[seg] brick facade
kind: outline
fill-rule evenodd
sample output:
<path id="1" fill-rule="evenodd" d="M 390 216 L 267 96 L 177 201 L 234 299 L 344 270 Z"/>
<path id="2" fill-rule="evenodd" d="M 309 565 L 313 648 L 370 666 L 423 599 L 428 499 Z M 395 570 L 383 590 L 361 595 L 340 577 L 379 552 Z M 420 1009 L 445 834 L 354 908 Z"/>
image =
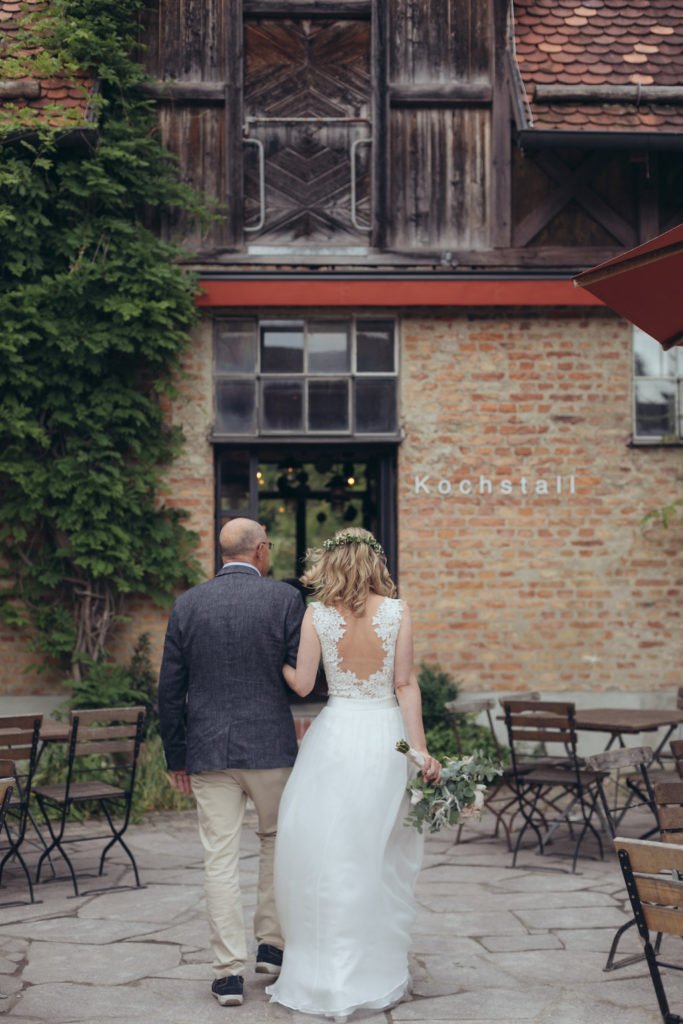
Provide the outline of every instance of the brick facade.
<path id="1" fill-rule="evenodd" d="M 648 510 L 683 495 L 683 454 L 680 448 L 631 448 L 631 328 L 606 311 L 458 311 L 451 314 L 426 311 L 401 317 L 402 418 L 405 439 L 399 451 L 398 508 L 401 593 L 412 606 L 418 657 L 437 662 L 463 680 L 467 689 L 626 690 L 641 694 L 682 685 L 679 617 L 683 590 L 683 527 L 643 529 L 639 523 Z M 214 469 L 209 434 L 212 418 L 212 334 L 208 321 L 197 331 L 171 418 L 183 424 L 188 444 L 169 476 L 166 501 L 187 508 L 200 539 L 199 558 L 208 576 L 213 570 Z M 42 693 L 60 688 L 58 681 L 21 671 L 29 661 L 21 639 L 2 629 L 3 684 L 6 693 Z M 150 630 L 158 659 L 167 615 L 143 601 L 129 606 L 132 621 L 120 631 L 114 655 L 125 660 L 137 634 Z M 535 494 L 539 480 L 546 483 L 549 494 Z M 523 476 L 529 493 L 521 494 Z"/>
<path id="2" fill-rule="evenodd" d="M 614 690 L 650 691 L 682 685 L 680 617 L 683 588 L 683 528 L 641 530 L 640 521 L 649 510 L 683 495 L 683 453 L 680 448 L 631 448 L 631 327 L 603 310 L 587 314 L 559 310 L 539 313 L 409 316 L 403 319 L 403 411 L 406 438 L 399 459 L 400 589 L 413 608 L 418 654 L 456 673 L 469 689 Z M 549 495 L 520 494 L 521 476 L 549 482 Z M 555 494 L 557 476 L 575 476 L 575 494 Z M 414 494 L 417 475 L 429 474 L 431 494 Z M 436 489 L 442 478 L 452 483 L 452 493 L 442 496 Z M 475 494 L 460 494 L 457 483 L 469 479 Z M 499 493 L 504 478 L 515 484 L 512 495 Z"/>

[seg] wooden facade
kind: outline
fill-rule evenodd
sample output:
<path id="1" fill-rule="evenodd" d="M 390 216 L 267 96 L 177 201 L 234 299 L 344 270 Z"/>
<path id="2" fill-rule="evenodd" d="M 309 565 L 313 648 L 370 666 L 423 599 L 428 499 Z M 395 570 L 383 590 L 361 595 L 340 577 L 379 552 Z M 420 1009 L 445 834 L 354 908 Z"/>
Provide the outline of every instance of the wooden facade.
<path id="1" fill-rule="evenodd" d="M 683 158 L 679 150 L 658 153 L 651 137 L 577 131 L 528 142 L 533 133 L 519 131 L 519 84 L 512 54 L 509 0 L 163 0 L 148 15 L 141 29 L 150 93 L 158 99 L 162 140 L 178 157 L 184 178 L 216 200 L 222 214 L 200 239 L 185 222 L 167 225 L 202 265 L 429 265 L 447 269 L 583 267 L 640 242 L 681 219 Z"/>

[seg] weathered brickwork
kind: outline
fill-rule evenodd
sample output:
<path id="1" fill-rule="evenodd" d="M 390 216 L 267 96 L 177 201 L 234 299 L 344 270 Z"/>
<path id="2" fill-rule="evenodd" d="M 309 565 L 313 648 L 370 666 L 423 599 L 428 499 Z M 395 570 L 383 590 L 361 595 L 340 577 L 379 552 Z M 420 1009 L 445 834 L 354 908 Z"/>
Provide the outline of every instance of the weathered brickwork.
<path id="1" fill-rule="evenodd" d="M 683 528 L 641 530 L 640 521 L 647 511 L 683 495 L 683 453 L 680 448 L 632 448 L 630 326 L 606 312 L 544 311 L 532 316 L 523 311 L 455 312 L 451 315 L 423 313 L 402 317 L 402 415 L 405 438 L 399 452 L 398 504 L 401 593 L 412 606 L 418 657 L 440 663 L 464 681 L 468 689 L 625 690 L 641 693 L 682 685 L 680 612 L 683 595 Z M 168 414 L 184 427 L 188 444 L 169 475 L 166 501 L 188 509 L 192 526 L 200 535 L 199 556 L 207 576 L 213 572 L 214 469 L 209 434 L 212 421 L 212 334 L 208 322 L 199 330 L 185 364 L 181 393 Z M 43 693 L 59 683 L 22 670 L 28 662 L 22 639 L 1 630 L 4 692 Z M 122 628 L 114 653 L 124 660 L 140 632 L 151 632 L 158 662 L 167 614 L 144 601 L 130 604 L 131 622 Z M 549 494 L 535 493 L 539 481 L 545 481 Z M 502 493 L 504 480 L 510 481 L 510 494 Z"/>
<path id="2" fill-rule="evenodd" d="M 683 528 L 657 529 L 644 533 L 639 524 L 649 510 L 683 495 L 683 453 L 681 449 L 631 448 L 631 327 L 605 312 L 504 313 L 407 317 L 402 324 L 402 395 L 405 438 L 399 457 L 400 590 L 413 609 L 418 656 L 437 661 L 464 680 L 468 689 L 615 690 L 647 691 L 683 685 L 680 615 L 683 592 Z M 548 481 L 549 495 L 519 493 L 523 475 L 530 491 L 538 480 Z M 459 481 L 471 481 L 473 494 L 460 494 Z M 515 485 L 510 495 L 500 493 L 503 479 Z M 568 478 L 575 476 L 575 495 L 568 494 Z M 556 476 L 562 477 L 563 494 L 556 494 Z"/>

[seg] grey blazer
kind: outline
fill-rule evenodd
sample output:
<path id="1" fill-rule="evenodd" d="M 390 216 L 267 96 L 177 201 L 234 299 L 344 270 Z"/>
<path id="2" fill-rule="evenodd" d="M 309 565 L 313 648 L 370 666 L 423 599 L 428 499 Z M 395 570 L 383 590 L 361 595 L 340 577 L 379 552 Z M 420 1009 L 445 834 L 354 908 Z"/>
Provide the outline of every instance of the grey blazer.
<path id="1" fill-rule="evenodd" d="M 169 769 L 193 773 L 230 768 L 257 769 L 287 767 L 294 763 L 298 745 L 281 667 L 284 662 L 295 666 L 304 604 L 300 593 L 288 584 L 263 577 L 247 566 L 232 565 L 223 568 L 214 579 L 190 589 L 178 598 L 171 612 L 166 635 L 160 675 L 158 697 L 161 735 Z"/>

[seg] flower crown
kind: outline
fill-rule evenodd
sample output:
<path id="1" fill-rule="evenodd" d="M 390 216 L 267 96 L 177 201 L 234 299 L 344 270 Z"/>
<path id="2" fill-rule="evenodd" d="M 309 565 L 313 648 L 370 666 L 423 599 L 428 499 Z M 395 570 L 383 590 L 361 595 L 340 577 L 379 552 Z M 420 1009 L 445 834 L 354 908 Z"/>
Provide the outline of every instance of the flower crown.
<path id="1" fill-rule="evenodd" d="M 333 537 L 325 540 L 322 546 L 324 551 L 330 551 L 342 546 L 353 544 L 365 544 L 382 557 L 384 553 L 382 546 L 374 537 L 343 532 Z"/>

